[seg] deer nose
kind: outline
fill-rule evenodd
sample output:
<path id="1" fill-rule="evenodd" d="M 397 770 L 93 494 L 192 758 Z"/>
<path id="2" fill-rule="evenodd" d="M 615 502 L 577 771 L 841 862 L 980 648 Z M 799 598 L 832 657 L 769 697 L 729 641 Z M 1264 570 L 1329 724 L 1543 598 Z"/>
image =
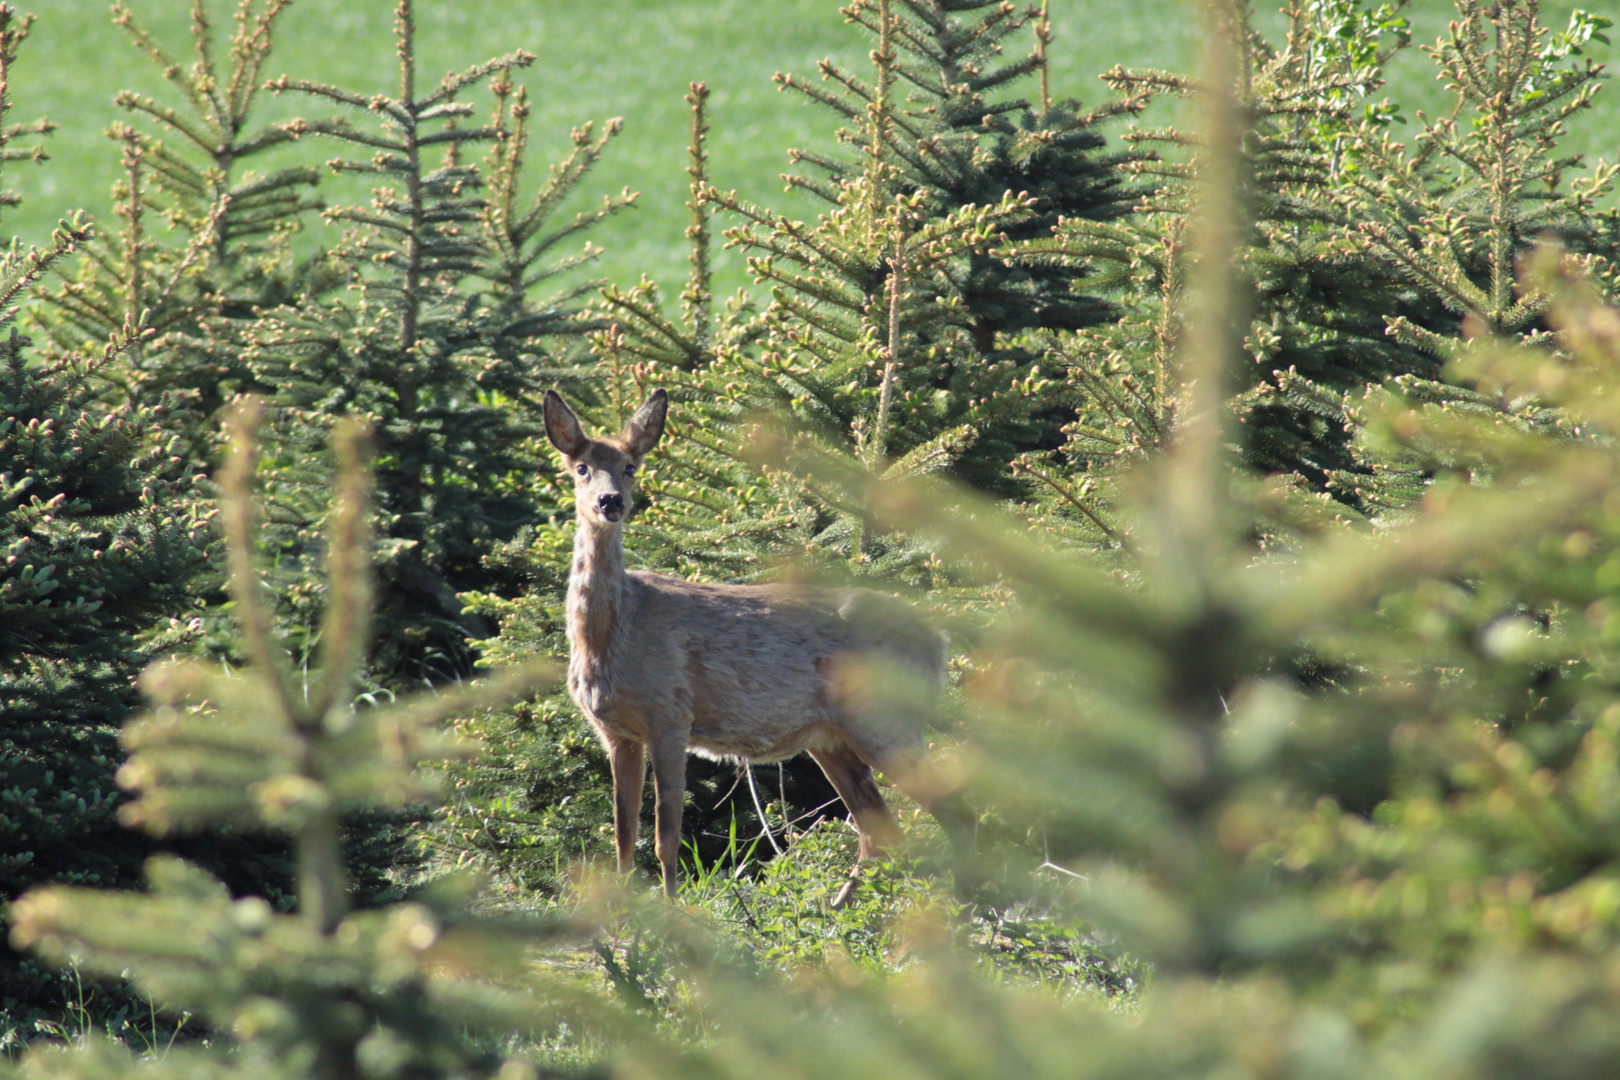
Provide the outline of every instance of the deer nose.
<path id="1" fill-rule="evenodd" d="M 614 492 L 600 495 L 597 500 L 597 510 L 610 520 L 616 520 L 624 511 L 624 498 L 621 494 Z"/>

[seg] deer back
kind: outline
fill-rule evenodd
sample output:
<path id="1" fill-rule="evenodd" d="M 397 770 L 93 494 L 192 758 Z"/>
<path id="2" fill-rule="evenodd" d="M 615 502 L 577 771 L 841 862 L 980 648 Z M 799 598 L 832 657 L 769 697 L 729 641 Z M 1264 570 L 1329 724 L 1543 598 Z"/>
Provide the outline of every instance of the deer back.
<path id="1" fill-rule="evenodd" d="M 886 683 L 898 678 L 914 693 L 936 692 L 944 672 L 944 640 L 893 599 L 860 589 L 822 590 L 782 585 L 744 586 L 693 583 L 657 574 L 630 572 L 624 614 L 616 625 L 602 703 L 608 707 L 604 723 L 689 723 L 688 744 L 699 752 L 771 761 L 803 750 L 856 741 L 882 747 L 914 744 L 921 736 L 922 711 L 894 708 Z M 890 708 L 870 708 L 880 696 Z M 643 737 L 632 729 L 621 734 Z"/>

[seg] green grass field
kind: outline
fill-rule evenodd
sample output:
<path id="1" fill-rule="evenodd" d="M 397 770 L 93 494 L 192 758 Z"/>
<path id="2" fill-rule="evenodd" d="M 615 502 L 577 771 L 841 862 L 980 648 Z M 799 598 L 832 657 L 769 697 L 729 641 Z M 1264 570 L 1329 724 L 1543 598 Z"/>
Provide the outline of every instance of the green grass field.
<path id="1" fill-rule="evenodd" d="M 560 152 L 573 125 L 624 116 L 626 129 L 580 197 L 580 204 L 626 187 L 641 192 L 640 205 L 593 236 L 608 251 L 599 264 L 601 275 L 626 284 L 644 273 L 672 285 L 684 274 L 686 85 L 702 79 L 713 89 L 713 181 L 798 216 L 816 212 L 814 206 L 781 195 L 786 147 L 827 145 L 833 118 L 771 84 L 777 70 L 809 75 L 823 56 L 855 68 L 866 64 L 867 40 L 840 17 L 835 0 L 527 0 L 417 0 L 423 72 L 438 73 L 521 48 L 542 58 L 524 74 L 535 108 L 536 166 Z M 14 120 L 46 115 L 61 127 L 49 140 L 51 163 L 11 166 L 6 182 L 26 199 L 7 219 L 6 231 L 37 244 L 59 216 L 75 208 L 103 217 L 118 167 L 118 150 L 102 133 L 122 115 L 111 99 L 121 88 L 161 97 L 165 87 L 159 73 L 110 21 L 108 0 L 21 0 L 40 16 L 13 79 Z M 1196 8 L 1176 0 L 1054 0 L 1053 92 L 1095 102 L 1107 92 L 1095 76 L 1114 65 L 1184 67 L 1196 61 Z M 332 82 L 363 93 L 393 89 L 392 0 L 298 0 L 284 17 L 280 47 L 268 72 Z M 142 22 L 189 64 L 189 0 L 129 0 Z M 1610 88 L 1572 134 L 1572 150 L 1614 158 L 1620 91 Z M 1390 94 L 1412 108 L 1434 108 L 1441 92 L 1427 59 L 1413 49 L 1394 70 Z M 1452 7 L 1444 0 L 1417 0 L 1413 17 L 1417 42 L 1429 42 L 1442 32 Z M 315 111 L 313 101 L 266 99 L 266 117 Z M 738 261 L 727 256 L 719 265 L 722 286 L 735 287 L 744 281 Z M 1562 28 L 1573 3 L 1544 4 L 1544 22 Z M 235 4 L 210 0 L 222 43 Z M 333 156 L 333 146 L 301 147 L 315 161 Z"/>

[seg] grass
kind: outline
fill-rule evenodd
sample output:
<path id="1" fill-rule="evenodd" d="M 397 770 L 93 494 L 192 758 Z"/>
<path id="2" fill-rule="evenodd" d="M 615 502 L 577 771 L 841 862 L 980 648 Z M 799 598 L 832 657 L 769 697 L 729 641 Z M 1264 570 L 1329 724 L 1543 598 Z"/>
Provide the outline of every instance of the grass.
<path id="1" fill-rule="evenodd" d="M 770 78 L 778 70 L 810 75 L 823 56 L 860 71 L 870 43 L 838 16 L 836 0 L 597 0 L 589 5 L 546 0 L 515 6 L 495 0 L 417 0 L 423 73 L 444 72 L 522 47 L 542 57 L 524 76 L 535 106 L 535 165 L 556 158 L 574 125 L 622 115 L 626 129 L 578 198 L 580 206 L 627 187 L 641 193 L 640 205 L 597 232 L 592 239 L 607 249 L 598 273 L 619 283 L 632 283 L 644 272 L 669 288 L 685 275 L 685 157 L 688 123 L 683 97 L 690 80 L 705 80 L 712 89 L 711 171 L 715 183 L 799 217 L 814 214 L 817 206 L 781 190 L 786 148 L 826 146 L 834 125 L 829 114 L 776 90 Z M 118 169 L 118 151 L 103 132 L 123 116 L 111 99 L 122 88 L 159 97 L 166 88 L 159 73 L 110 21 L 108 0 L 32 0 L 40 16 L 11 82 L 16 119 L 45 114 L 61 126 L 47 144 L 54 160 L 42 166 L 13 165 L 5 179 L 26 201 L 6 218 L 5 229 L 31 243 L 41 243 L 58 217 L 75 208 L 103 218 Z M 1107 92 L 1095 77 L 1113 65 L 1186 68 L 1194 54 L 1196 21 L 1180 0 L 1054 0 L 1053 92 L 1096 102 Z M 392 5 L 384 0 L 296 1 L 283 18 L 281 44 L 267 71 L 329 81 L 363 93 L 393 88 Z M 189 0 L 130 0 L 138 18 L 189 64 Z M 1428 60 L 1412 49 L 1393 71 L 1391 95 L 1413 108 L 1434 109 L 1441 99 Z M 1620 113 L 1620 97 L 1610 90 L 1602 108 L 1583 118 L 1571 137 L 1572 150 L 1613 155 L 1611 132 Z M 1442 33 L 1451 9 L 1446 0 L 1417 0 L 1412 18 L 1418 43 Z M 740 259 L 727 252 L 716 266 L 723 287 L 745 283 Z M 266 118 L 288 117 L 312 104 L 303 100 L 266 98 Z M 234 4 L 208 0 L 223 41 Z M 1544 4 L 1546 23 L 1561 28 L 1573 3 Z M 316 161 L 332 157 L 333 147 L 317 145 L 297 151 Z"/>
<path id="2" fill-rule="evenodd" d="M 105 984 L 87 980 L 76 962 L 57 974 L 58 984 L 71 990 L 65 1009 L 57 1018 L 0 1011 L 0 1064 L 15 1065 L 30 1042 L 42 1039 L 69 1045 L 80 1045 L 103 1034 L 121 1041 L 133 1055 L 154 1059 L 164 1058 L 177 1043 L 193 1034 L 186 1029 L 193 1016 L 188 1011 L 177 1015 L 159 1011 L 156 1005 L 140 996 L 126 980 L 120 985 L 110 1004 L 96 1001 L 106 990 Z"/>
<path id="3" fill-rule="evenodd" d="M 740 849 L 711 866 L 687 864 L 678 901 L 664 902 L 651 880 L 623 881 L 586 874 L 556 901 L 556 910 L 577 914 L 598 929 L 589 945 L 548 954 L 536 961 L 552 976 L 561 976 L 639 1016 L 676 1043 L 697 1044 L 724 1032 L 723 1018 L 712 1014 L 697 984 L 719 976 L 765 987 L 779 978 L 805 986 L 828 974 L 846 982 L 855 976 L 880 983 L 905 973 L 945 941 L 954 943 L 967 967 L 990 982 L 1042 991 L 1059 1002 L 1084 997 L 1120 1011 L 1134 1011 L 1152 970 L 1075 915 L 1072 883 L 1031 880 L 1031 889 L 1013 904 L 965 903 L 951 891 L 942 837 L 932 823 L 900 799 L 896 804 L 908 837 L 905 851 L 872 863 L 848 906 L 834 909 L 829 902 L 849 873 L 857 842 L 848 823 L 824 820 L 793 836 L 787 856 L 749 867 Z M 612 1048 L 602 1044 L 579 1046 L 567 1034 L 554 1042 L 523 1046 L 533 1059 L 554 1067 L 595 1063 Z"/>

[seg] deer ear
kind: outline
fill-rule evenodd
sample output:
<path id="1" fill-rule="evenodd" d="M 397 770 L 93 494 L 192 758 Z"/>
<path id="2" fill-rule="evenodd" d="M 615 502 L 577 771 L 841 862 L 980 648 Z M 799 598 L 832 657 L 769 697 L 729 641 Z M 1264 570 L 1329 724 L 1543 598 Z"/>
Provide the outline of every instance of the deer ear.
<path id="1" fill-rule="evenodd" d="M 668 406 L 668 396 L 663 388 L 655 390 L 627 424 L 622 439 L 633 456 L 640 458 L 650 452 L 659 440 L 664 430 Z"/>
<path id="2" fill-rule="evenodd" d="M 564 455 L 570 457 L 578 456 L 585 448 L 589 441 L 584 434 L 577 416 L 556 391 L 547 390 L 543 406 L 544 423 L 547 436 L 552 445 Z"/>

